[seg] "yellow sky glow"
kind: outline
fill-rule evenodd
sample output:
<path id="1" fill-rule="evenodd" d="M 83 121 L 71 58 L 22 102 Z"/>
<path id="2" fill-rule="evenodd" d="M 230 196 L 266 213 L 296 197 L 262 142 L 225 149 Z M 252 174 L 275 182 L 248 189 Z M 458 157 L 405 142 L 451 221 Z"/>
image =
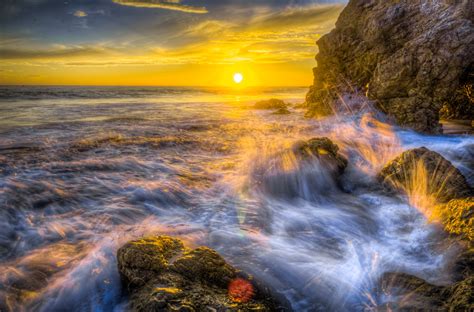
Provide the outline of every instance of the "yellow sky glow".
<path id="1" fill-rule="evenodd" d="M 234 86 L 233 74 L 237 72 L 241 73 L 245 78 L 242 84 L 246 86 L 303 86 L 310 85 L 312 81 L 312 69 L 316 64 L 314 59 L 317 49 L 315 42 L 321 35 L 331 30 L 339 13 L 342 9 L 342 5 L 320 5 L 304 9 L 294 9 L 276 13 L 264 13 L 243 24 L 239 24 L 213 19 L 205 19 L 167 39 L 168 45 L 153 42 L 137 47 L 136 38 L 129 38 L 120 42 L 101 42 L 74 44 L 65 44 L 60 42 L 43 46 L 28 45 L 15 49 L 3 46 L 3 51 L 0 63 L 0 84 L 88 85 L 154 85 L 177 86 Z"/>

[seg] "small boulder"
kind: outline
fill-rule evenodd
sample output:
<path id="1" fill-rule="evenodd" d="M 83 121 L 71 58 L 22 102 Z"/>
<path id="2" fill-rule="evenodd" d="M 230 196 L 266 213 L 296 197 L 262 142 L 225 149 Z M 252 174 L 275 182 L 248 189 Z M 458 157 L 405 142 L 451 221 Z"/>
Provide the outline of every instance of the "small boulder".
<path id="1" fill-rule="evenodd" d="M 124 284 L 130 295 L 129 309 L 133 311 L 281 311 L 288 310 L 273 299 L 268 289 L 258 284 L 249 276 L 232 267 L 215 251 L 206 247 L 191 249 L 185 247 L 181 240 L 167 236 L 159 236 L 144 238 L 129 242 L 119 249 L 117 255 L 119 271 Z"/>
<path id="2" fill-rule="evenodd" d="M 434 197 L 438 203 L 446 203 L 452 199 L 465 197 L 471 195 L 473 191 L 460 171 L 441 155 L 424 147 L 406 151 L 388 163 L 381 171 L 378 176 L 381 181 L 392 188 L 404 191 L 408 194 L 424 195 Z M 419 194 L 420 192 L 425 194 Z"/>
<path id="3" fill-rule="evenodd" d="M 270 110 L 274 109 L 276 110 L 283 109 L 287 109 L 287 104 L 283 101 L 279 99 L 271 98 L 273 99 L 259 101 L 254 105 L 254 109 L 261 109 Z"/>
<path id="4" fill-rule="evenodd" d="M 326 137 L 320 138 L 313 138 L 307 141 L 301 141 L 296 143 L 293 147 L 293 153 L 299 158 L 303 160 L 310 160 L 316 158 L 326 164 L 335 169 L 338 174 L 342 174 L 348 164 L 347 159 L 343 156 L 339 154 L 339 147 Z"/>
<path id="5" fill-rule="evenodd" d="M 281 107 L 283 108 L 280 108 L 274 112 L 272 113 L 275 115 L 287 115 L 292 113 L 285 107 Z"/>

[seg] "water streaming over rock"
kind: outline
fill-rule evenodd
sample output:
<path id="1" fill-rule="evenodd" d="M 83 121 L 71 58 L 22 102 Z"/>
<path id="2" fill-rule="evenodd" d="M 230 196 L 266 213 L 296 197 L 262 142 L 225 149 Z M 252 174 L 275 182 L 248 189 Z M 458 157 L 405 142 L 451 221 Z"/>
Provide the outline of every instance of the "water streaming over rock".
<path id="1" fill-rule="evenodd" d="M 358 99 L 350 103 L 353 114 L 336 116 L 317 121 L 303 118 L 304 110 L 293 106 L 291 114 L 282 116 L 249 108 L 256 100 L 277 97 L 296 103 L 304 97 L 305 88 L 279 88 L 247 91 L 243 94 L 231 90 L 183 88 L 57 88 L 2 89 L 0 131 L 0 309 L 46 311 L 122 311 L 126 306 L 116 266 L 115 251 L 127 240 L 149 234 L 174 234 L 191 245 L 207 245 L 219 251 L 230 263 L 253 274 L 287 299 L 295 311 L 360 311 L 376 309 L 386 299 L 376 288 L 378 278 L 385 272 L 403 271 L 440 284 L 450 281 L 450 273 L 445 264 L 456 247 L 445 240 L 436 223 L 431 223 L 403 197 L 386 194 L 374 177 L 386 162 L 408 148 L 425 146 L 438 152 L 450 160 L 473 182 L 474 138 L 470 136 L 425 136 L 392 127 L 368 104 Z M 330 137 L 350 162 L 343 176 L 335 177 L 323 163 L 299 161 L 290 148 L 297 142 L 319 136 Z"/>

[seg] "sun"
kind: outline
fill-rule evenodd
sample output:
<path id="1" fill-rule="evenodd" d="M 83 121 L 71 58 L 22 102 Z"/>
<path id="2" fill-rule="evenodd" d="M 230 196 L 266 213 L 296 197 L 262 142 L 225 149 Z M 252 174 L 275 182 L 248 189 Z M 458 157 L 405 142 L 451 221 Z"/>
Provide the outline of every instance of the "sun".
<path id="1" fill-rule="evenodd" d="M 236 84 L 240 84 L 243 80 L 244 78 L 242 74 L 240 73 L 235 73 L 233 77 L 233 79 Z"/>

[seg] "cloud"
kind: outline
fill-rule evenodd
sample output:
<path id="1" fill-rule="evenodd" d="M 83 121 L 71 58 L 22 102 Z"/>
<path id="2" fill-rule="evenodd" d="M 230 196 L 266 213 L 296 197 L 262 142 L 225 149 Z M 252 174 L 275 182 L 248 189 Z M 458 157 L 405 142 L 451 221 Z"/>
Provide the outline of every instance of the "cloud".
<path id="1" fill-rule="evenodd" d="M 254 6 L 244 19 L 206 19 L 190 25 L 159 43 L 159 46 L 154 49 L 157 58 L 170 62 L 174 61 L 178 63 L 187 62 L 193 64 L 230 64 L 238 62 L 265 63 L 282 63 L 296 61 L 313 61 L 317 48 L 315 41 L 333 28 L 338 15 L 344 6 L 337 4 L 333 5 L 315 5 L 304 7 L 290 7 L 280 10 L 273 10 L 263 7 L 259 9 Z"/>
<path id="2" fill-rule="evenodd" d="M 87 17 L 88 15 L 85 11 L 79 10 L 76 11 L 72 14 L 76 17 L 82 18 L 83 17 Z"/>
<path id="3" fill-rule="evenodd" d="M 75 46 L 69 47 L 59 46 L 52 49 L 47 50 L 25 49 L 10 49 L 8 48 L 0 49 L 0 54 L 4 60 L 31 60 L 29 59 L 44 60 L 56 59 L 71 58 L 86 57 L 97 56 L 102 56 L 108 54 L 107 50 L 103 48 L 90 46 Z"/>
<path id="4" fill-rule="evenodd" d="M 258 15 L 249 22 L 249 28 L 254 29 L 272 31 L 284 29 L 294 29 L 303 27 L 307 28 L 322 27 L 326 27 L 325 32 L 331 29 L 335 20 L 344 6 L 338 4 L 332 5 L 315 5 L 307 7 L 292 7 L 276 12 L 272 11 L 266 14 L 262 14 Z"/>
<path id="5" fill-rule="evenodd" d="M 173 10 L 185 12 L 190 13 L 194 13 L 201 14 L 208 13 L 208 10 L 204 7 L 191 6 L 187 5 L 181 4 L 181 0 L 113 0 L 113 2 L 121 5 L 128 6 L 144 8 L 153 8 Z"/>
<path id="6" fill-rule="evenodd" d="M 79 45 L 59 45 L 43 47 L 32 44 L 21 49 L 13 42 L 0 49 L 0 54 L 5 64 L 55 65 L 77 67 L 110 66 L 139 66 L 220 65 L 248 64 L 252 65 L 287 64 L 297 62 L 304 63 L 310 69 L 317 50 L 315 42 L 321 35 L 331 30 L 343 5 L 311 5 L 306 7 L 294 6 L 276 10 L 266 7 L 252 7 L 246 12 L 236 15 L 218 14 L 214 11 L 207 15 L 197 15 L 190 18 L 170 14 L 165 18 L 159 20 L 159 27 L 152 27 L 147 23 L 141 27 L 147 26 L 140 35 L 124 36 L 118 39 L 114 38 L 96 43 L 83 43 Z M 87 15 L 97 14 L 92 10 L 87 10 Z M 180 5 L 181 1 L 168 2 L 166 3 Z M 87 21 L 87 18 L 78 18 L 76 22 Z M 130 2 L 130 0 L 113 0 L 117 2 Z M 163 28 L 167 31 L 159 33 Z"/>

